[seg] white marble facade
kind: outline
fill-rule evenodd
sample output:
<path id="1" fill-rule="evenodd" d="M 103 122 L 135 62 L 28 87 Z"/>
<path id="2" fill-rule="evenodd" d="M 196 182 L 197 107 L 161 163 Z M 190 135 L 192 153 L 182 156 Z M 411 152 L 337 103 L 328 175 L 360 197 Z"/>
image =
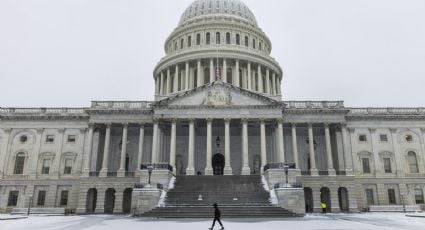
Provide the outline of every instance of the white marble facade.
<path id="1" fill-rule="evenodd" d="M 178 26 L 167 39 L 165 47 L 166 55 L 154 69 L 155 101 L 125 102 L 95 102 L 88 108 L 0 108 L 0 212 L 10 211 L 15 207 L 26 207 L 32 197 L 34 207 L 63 207 L 72 212 L 87 213 L 115 213 L 130 212 L 131 191 L 136 183 L 146 181 L 146 176 L 138 170 L 142 164 L 157 164 L 172 165 L 174 175 L 214 174 L 217 161 L 213 160 L 218 152 L 224 158 L 222 173 L 226 175 L 262 174 L 267 164 L 270 186 L 283 182 L 283 177 L 271 176 L 274 163 L 296 163 L 291 172 L 294 180 L 304 187 L 307 207 L 315 212 L 320 209 L 321 192 L 329 194 L 330 210 L 335 212 L 364 210 L 373 205 L 423 205 L 425 188 L 425 108 L 351 108 L 338 101 L 282 101 L 281 85 L 283 74 L 279 64 L 270 56 L 271 42 L 258 26 L 254 14 L 239 0 L 198 0 L 187 8 Z M 215 76 L 217 65 L 220 69 L 220 77 Z M 110 205 L 111 195 L 115 203 Z"/>

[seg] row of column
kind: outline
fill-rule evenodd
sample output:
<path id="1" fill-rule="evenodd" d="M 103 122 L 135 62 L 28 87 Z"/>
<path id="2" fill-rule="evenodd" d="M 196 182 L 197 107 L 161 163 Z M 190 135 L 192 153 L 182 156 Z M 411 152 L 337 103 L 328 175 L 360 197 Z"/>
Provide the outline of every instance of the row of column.
<path id="1" fill-rule="evenodd" d="M 205 65 L 200 58 L 197 60 L 195 65 L 191 66 L 189 61 L 184 63 L 184 70 L 180 69 L 178 64 L 170 67 L 160 72 L 156 78 L 156 95 L 164 96 L 183 91 L 189 90 L 204 85 L 204 84 L 216 81 L 216 77 L 215 68 L 217 64 L 217 59 L 211 58 L 209 60 L 209 64 Z M 245 62 L 243 67 L 238 58 L 232 62 L 235 64 L 230 66 L 227 59 L 220 59 L 219 64 L 221 71 L 221 77 L 223 81 L 245 89 L 254 91 L 270 95 L 281 95 L 281 78 L 273 71 L 266 67 L 262 67 L 260 64 L 256 64 L 257 68 L 252 68 L 253 64 L 250 62 Z M 203 68 L 209 68 L 209 79 L 205 80 Z M 232 76 L 228 76 L 228 69 L 230 67 Z"/>

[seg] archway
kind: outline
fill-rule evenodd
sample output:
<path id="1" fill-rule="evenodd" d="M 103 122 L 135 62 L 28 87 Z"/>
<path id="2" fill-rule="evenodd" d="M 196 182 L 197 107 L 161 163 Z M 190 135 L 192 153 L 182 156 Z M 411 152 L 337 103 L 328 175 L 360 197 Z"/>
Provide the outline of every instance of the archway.
<path id="1" fill-rule="evenodd" d="M 123 200 L 122 207 L 123 213 L 127 213 L 127 214 L 131 212 L 131 208 L 132 194 L 132 189 L 130 188 L 128 188 L 124 190 L 123 195 Z"/>
<path id="2" fill-rule="evenodd" d="M 348 212 L 349 210 L 349 201 L 348 192 L 346 188 L 344 187 L 340 187 L 338 190 L 338 195 L 340 210 L 343 212 Z"/>
<path id="3" fill-rule="evenodd" d="M 324 202 L 326 205 L 326 212 L 331 212 L 331 199 L 330 192 L 329 188 L 325 187 L 322 187 L 320 191 L 320 194 L 321 202 Z"/>
<path id="4" fill-rule="evenodd" d="M 306 213 L 312 213 L 313 211 L 313 193 L 311 188 L 307 187 L 304 188 L 305 203 L 305 207 Z"/>
<path id="5" fill-rule="evenodd" d="M 115 202 L 115 189 L 111 188 L 110 188 L 105 191 L 104 212 L 105 213 L 110 214 L 114 214 L 113 213 Z"/>
<path id="6" fill-rule="evenodd" d="M 94 188 L 92 188 L 87 191 L 86 204 L 86 213 L 94 213 L 96 208 L 97 196 L 97 190 Z"/>
<path id="7" fill-rule="evenodd" d="M 214 155 L 212 160 L 213 174 L 216 175 L 223 175 L 224 173 L 224 171 L 225 159 L 223 155 L 219 153 L 218 153 Z"/>

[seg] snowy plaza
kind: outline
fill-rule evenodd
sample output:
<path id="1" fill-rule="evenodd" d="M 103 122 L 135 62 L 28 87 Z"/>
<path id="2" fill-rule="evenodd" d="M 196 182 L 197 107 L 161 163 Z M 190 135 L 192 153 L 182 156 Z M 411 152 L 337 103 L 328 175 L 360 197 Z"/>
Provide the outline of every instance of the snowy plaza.
<path id="1" fill-rule="evenodd" d="M 223 218 L 223 223 L 226 230 L 238 230 L 265 229 L 270 230 L 285 229 L 308 230 L 382 230 L 402 229 L 411 230 L 417 230 L 424 229 L 425 225 L 425 218 L 417 217 L 408 217 L 401 213 L 368 213 L 366 214 L 312 214 L 302 218 L 266 219 L 229 219 Z M 173 229 L 174 230 L 197 230 L 208 229 L 211 224 L 211 220 L 207 219 L 170 219 L 164 220 L 136 218 L 125 216 L 97 215 L 88 215 L 84 216 L 30 216 L 29 218 L 12 220 L 0 220 L 0 229 L 5 230 L 23 230 L 29 229 L 36 230 L 40 229 L 47 230 L 53 230 L 57 229 L 66 230 L 83 229 L 87 230 L 130 229 L 138 229 L 161 230 Z M 12 216 L 6 215 L 1 215 L 0 218 L 4 219 Z M 220 229 L 217 225 L 214 229 Z"/>

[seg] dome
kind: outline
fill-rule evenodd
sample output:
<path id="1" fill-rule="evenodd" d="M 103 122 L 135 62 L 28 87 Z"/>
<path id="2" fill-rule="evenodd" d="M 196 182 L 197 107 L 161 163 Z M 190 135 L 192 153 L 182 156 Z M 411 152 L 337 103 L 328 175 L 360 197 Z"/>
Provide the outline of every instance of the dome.
<path id="1" fill-rule="evenodd" d="M 219 15 L 223 16 L 227 16 L 248 22 L 250 24 L 257 27 L 257 22 L 254 15 L 244 3 L 239 0 L 197 0 L 190 5 L 185 11 L 181 17 L 179 24 L 179 26 L 184 24 L 190 21 L 210 16 Z"/>

